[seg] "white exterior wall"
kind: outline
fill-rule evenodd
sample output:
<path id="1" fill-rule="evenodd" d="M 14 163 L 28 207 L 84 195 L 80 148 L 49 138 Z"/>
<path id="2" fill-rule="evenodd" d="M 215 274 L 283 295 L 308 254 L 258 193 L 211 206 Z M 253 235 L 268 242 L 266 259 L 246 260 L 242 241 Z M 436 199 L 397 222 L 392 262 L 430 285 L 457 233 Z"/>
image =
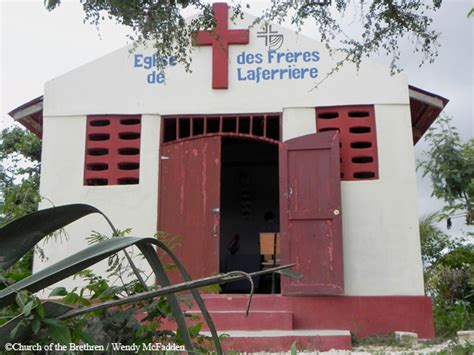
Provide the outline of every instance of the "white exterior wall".
<path id="1" fill-rule="evenodd" d="M 341 181 L 341 190 L 343 225 L 344 269 L 345 295 L 423 295 L 424 293 L 416 201 L 416 182 L 414 149 L 412 143 L 410 110 L 408 105 L 375 105 L 379 174 L 379 180 Z M 282 125 L 283 141 L 316 132 L 315 108 L 288 108 L 283 110 Z"/>
<path id="2" fill-rule="evenodd" d="M 44 116 L 59 116 L 120 113 L 127 114 L 188 114 L 282 112 L 283 108 L 326 106 L 345 104 L 409 104 L 407 79 L 402 75 L 391 76 L 389 69 L 375 63 L 363 62 L 358 73 L 354 64 L 347 64 L 315 88 L 317 81 L 324 79 L 339 58 L 331 57 L 323 44 L 275 25 L 271 28 L 284 35 L 284 43 L 279 52 L 293 52 L 316 51 L 320 52 L 320 61 L 313 63 L 288 63 L 238 64 L 237 59 L 240 53 L 263 53 L 266 59 L 268 50 L 262 38 L 257 38 L 258 25 L 252 28 L 248 45 L 229 45 L 229 90 L 211 90 L 212 51 L 210 46 L 198 47 L 193 51 L 192 72 L 188 74 L 181 64 L 166 68 L 166 84 L 147 84 L 146 77 L 153 69 L 148 70 L 134 67 L 134 54 L 153 54 L 153 49 L 140 47 L 131 53 L 131 45 L 120 49 L 52 80 L 45 84 Z M 259 83 L 238 80 L 237 69 L 254 69 L 259 66 L 269 69 L 295 67 L 310 67 L 314 65 L 319 69 L 318 79 L 260 81 Z M 250 17 L 238 24 L 229 23 L 230 28 L 248 28 L 254 18 Z"/>
<path id="3" fill-rule="evenodd" d="M 420 295 L 424 294 L 416 199 L 415 159 L 411 133 L 410 109 L 408 105 L 375 105 L 375 111 L 378 152 L 379 180 L 353 181 L 342 181 L 341 186 L 343 228 L 344 267 L 345 293 L 352 295 Z"/>
<path id="4" fill-rule="evenodd" d="M 283 141 L 316 131 L 315 106 L 375 104 L 378 151 L 379 180 L 341 182 L 342 198 L 345 287 L 347 295 L 423 295 L 423 285 L 416 204 L 414 151 L 412 141 L 407 80 L 403 75 L 390 76 L 389 70 L 373 63 L 364 63 L 358 73 L 350 64 L 315 88 L 315 80 L 284 80 L 253 83 L 236 80 L 237 55 L 243 51 L 264 53 L 266 49 L 256 37 L 257 28 L 253 28 L 248 46 L 230 46 L 229 65 L 229 90 L 211 90 L 211 47 L 198 48 L 193 58 L 193 73 L 187 73 L 179 66 L 168 68 L 166 85 L 148 84 L 144 81 L 148 71 L 131 67 L 134 59 L 126 47 L 46 83 L 45 89 L 41 194 L 56 205 L 81 202 L 94 205 L 106 213 L 119 229 L 133 228 L 133 236 L 153 236 L 157 223 L 160 114 L 192 114 L 282 112 Z M 86 114 L 142 114 L 140 181 L 139 185 L 119 186 L 83 186 Z M 35 270 L 39 269 L 86 246 L 84 237 L 90 234 L 91 229 L 109 233 L 107 225 L 100 217 L 89 216 L 67 228 L 70 238 L 69 242 L 44 247 L 49 260 L 45 263 L 35 262 Z M 327 54 L 323 46 L 307 38 L 274 26 L 279 31 L 285 35 L 285 45 L 280 49 L 293 51 L 318 50 L 321 54 L 321 61 L 317 63 L 322 79 L 335 62 Z M 40 207 L 45 208 L 51 205 L 46 199 Z M 236 29 L 245 25 L 229 25 Z M 256 65 L 240 66 L 250 68 Z M 105 270 L 103 266 L 96 270 Z"/>
<path id="5" fill-rule="evenodd" d="M 138 185 L 83 186 L 86 127 L 86 116 L 44 117 L 43 126 L 42 170 L 41 174 L 40 193 L 44 199 L 39 208 L 46 208 L 65 204 L 78 203 L 90 204 L 105 213 L 119 230 L 132 228 L 131 236 L 152 236 L 156 233 L 157 221 L 158 170 L 159 132 L 161 120 L 159 116 L 142 115 L 140 169 L 140 181 Z M 104 218 L 94 214 L 85 217 L 65 228 L 68 238 L 63 237 L 57 242 L 50 241 L 41 246 L 49 260 L 42 262 L 36 257 L 34 267 L 35 271 L 43 268 L 88 246 L 86 239 L 93 230 L 111 236 L 111 230 Z M 105 277 L 106 263 L 102 262 L 92 269 L 97 273 Z M 147 264 L 140 256 L 133 260 L 144 271 L 149 271 Z M 61 284 L 67 288 L 79 283 L 71 278 Z"/>
<path id="6" fill-rule="evenodd" d="M 284 108 L 282 116 L 282 141 L 286 141 L 297 137 L 302 136 L 309 134 L 316 133 L 316 127 L 315 108 L 313 107 L 311 108 Z"/>

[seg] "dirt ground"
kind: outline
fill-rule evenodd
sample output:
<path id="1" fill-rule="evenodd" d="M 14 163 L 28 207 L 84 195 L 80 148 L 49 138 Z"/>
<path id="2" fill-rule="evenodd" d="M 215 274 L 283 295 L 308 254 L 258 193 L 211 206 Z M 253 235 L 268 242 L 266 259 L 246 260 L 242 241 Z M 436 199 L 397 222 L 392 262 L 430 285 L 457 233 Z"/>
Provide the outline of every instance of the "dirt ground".
<path id="1" fill-rule="evenodd" d="M 468 343 L 459 343 L 452 340 L 448 340 L 440 343 L 418 341 L 418 343 L 410 346 L 365 345 L 363 346 L 354 346 L 352 351 L 348 351 L 334 350 L 322 352 L 314 352 L 298 351 L 298 354 L 344 355 L 370 355 L 374 354 L 381 355 L 420 355 L 424 354 L 469 355 L 474 354 L 474 344 Z M 254 355 L 274 355 L 278 354 L 291 355 L 290 351 L 286 352 L 274 353 L 259 352 L 261 353 L 251 353 Z"/>

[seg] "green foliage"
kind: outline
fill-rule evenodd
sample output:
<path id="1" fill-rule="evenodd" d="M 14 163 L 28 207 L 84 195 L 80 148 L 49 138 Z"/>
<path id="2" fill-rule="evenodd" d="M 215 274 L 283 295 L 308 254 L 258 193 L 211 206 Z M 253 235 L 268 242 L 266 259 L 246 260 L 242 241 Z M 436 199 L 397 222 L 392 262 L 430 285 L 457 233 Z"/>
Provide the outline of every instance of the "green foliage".
<path id="1" fill-rule="evenodd" d="M 25 291 L 21 291 L 17 294 L 15 307 L 10 309 L 10 315 L 14 316 L 24 312 L 25 317 L 13 330 L 9 336 L 13 337 L 22 327 L 31 326 L 35 335 L 21 342 L 25 344 L 48 344 L 52 342 L 65 344 L 82 342 L 92 344 L 122 343 L 126 345 L 161 342 L 174 342 L 178 344 L 184 344 L 181 332 L 163 331 L 159 329 L 162 321 L 167 318 L 173 319 L 172 310 L 167 301 L 166 297 L 162 296 L 150 302 L 139 302 L 130 306 L 117 307 L 112 310 L 98 311 L 66 320 L 60 320 L 46 317 L 40 299 Z M 94 302 L 102 302 L 116 299 L 122 297 L 123 290 L 127 289 L 125 297 L 133 293 L 131 283 L 120 286 L 110 286 L 108 280 L 94 274 L 86 269 L 76 275 L 86 281 L 86 285 L 82 287 L 76 287 L 69 291 L 62 287 L 57 287 L 50 293 L 50 297 L 59 297 L 60 303 L 76 306 L 89 306 Z M 197 323 L 189 328 L 190 335 L 198 349 L 209 349 L 209 339 L 198 335 L 203 323 Z"/>
<path id="2" fill-rule="evenodd" d="M 155 236 L 158 240 L 165 244 L 170 250 L 174 252 L 183 246 L 182 241 L 182 237 L 178 235 L 172 235 L 166 232 L 158 231 Z M 200 292 L 207 293 L 218 293 L 222 290 L 219 284 L 215 284 L 207 286 L 199 288 Z M 164 264 L 165 271 L 171 271 L 177 272 L 177 268 L 175 264 L 171 262 Z M 163 250 L 159 250 L 158 255 L 162 258 L 166 258 L 166 254 Z"/>
<path id="3" fill-rule="evenodd" d="M 124 286 L 123 291 L 128 295 L 128 288 L 131 287 L 136 292 L 140 292 L 144 290 L 144 288 L 139 286 L 135 280 L 132 284 L 127 284 L 124 280 L 135 274 L 135 272 L 140 273 L 144 271 L 136 269 L 135 265 L 133 263 L 134 269 L 130 266 L 131 259 L 133 259 L 133 249 L 121 253 L 113 254 L 108 258 L 107 263 L 108 267 L 106 271 L 109 275 L 109 279 L 119 279 Z M 132 230 L 130 229 L 126 229 L 124 230 L 115 230 L 111 237 L 100 233 L 96 231 L 92 232 L 91 236 L 85 237 L 90 245 L 104 241 L 113 238 L 118 238 L 126 236 L 130 234 Z M 148 278 L 152 275 L 150 274 L 145 276 Z"/>
<path id="4" fill-rule="evenodd" d="M 456 331 L 464 329 L 472 329 L 474 325 L 474 246 L 465 240 L 452 240 L 436 226 L 437 215 L 432 214 L 420 219 L 420 232 L 426 292 L 432 297 L 436 335 L 442 337 L 447 337 L 455 335 Z"/>
<path id="5" fill-rule="evenodd" d="M 336 70 L 343 62 L 351 61 L 359 65 L 363 58 L 383 51 L 392 58 L 391 67 L 393 71 L 401 70 L 398 65 L 401 53 L 399 47 L 400 39 L 405 38 L 411 41 L 414 52 L 420 52 L 422 64 L 426 61 L 433 62 L 437 54 L 439 33 L 431 29 L 432 21 L 431 15 L 441 7 L 442 0 L 423 1 L 349 0 L 335 0 L 331 2 L 320 2 L 273 0 L 271 4 L 255 22 L 256 24 L 272 21 L 280 22 L 289 21 L 299 29 L 307 22 L 313 23 L 322 42 L 328 47 L 340 49 L 346 56 L 337 66 Z M 106 18 L 114 20 L 119 24 L 129 27 L 133 33 L 131 37 L 138 45 L 150 41 L 158 56 L 173 56 L 189 70 L 192 38 L 195 31 L 213 28 L 215 24 L 212 15 L 212 8 L 208 1 L 202 0 L 153 1 L 149 0 L 81 0 L 85 16 L 85 21 L 97 26 Z M 361 34 L 349 36 L 344 30 L 344 25 L 352 25 L 355 17 L 362 26 Z M 182 15 L 182 10 L 188 8 L 199 10 L 200 14 L 187 23 Z M 61 4 L 61 0 L 45 0 L 46 9 L 53 10 Z M 233 18 L 242 16 L 241 5 L 233 0 Z M 346 13 L 353 8 L 355 15 Z"/>
<path id="6" fill-rule="evenodd" d="M 457 330 L 474 328 L 474 246 L 471 239 L 466 240 L 462 239 L 452 240 L 434 224 L 441 219 L 449 217 L 454 218 L 465 216 L 466 224 L 470 225 L 474 224 L 474 212 L 473 208 L 474 194 L 474 138 L 463 144 L 458 132 L 451 124 L 451 118 L 445 116 L 439 118 L 425 136 L 429 147 L 424 161 L 420 162 L 418 166 L 422 169 L 424 176 L 429 175 L 432 181 L 433 191 L 432 195 L 444 201 L 446 205 L 439 215 L 433 214 L 420 219 L 420 232 L 426 291 L 433 299 L 434 316 L 436 332 L 439 337 L 453 336 Z M 473 234 L 468 232 L 468 237 Z"/>
<path id="7" fill-rule="evenodd" d="M 433 299 L 433 304 L 436 335 L 443 337 L 453 336 L 459 330 L 472 329 L 474 325 L 474 263 L 467 264 L 461 260 L 457 260 L 456 255 L 460 255 L 467 260 L 474 258 L 474 247 L 470 245 L 456 247 L 445 255 L 441 257 L 436 266 L 427 272 L 426 288 L 428 293 Z"/>
<path id="8" fill-rule="evenodd" d="M 474 344 L 469 343 L 461 344 L 457 343 L 453 342 L 455 343 L 451 343 L 447 349 L 442 350 L 438 352 L 438 355 L 470 355 L 474 354 Z"/>
<path id="9" fill-rule="evenodd" d="M 129 27 L 133 33 L 129 38 L 139 44 L 144 44 L 151 40 L 154 48 L 160 56 L 173 56 L 189 70 L 192 34 L 203 28 L 212 28 L 214 24 L 211 5 L 205 1 L 181 0 L 171 2 L 167 1 L 150 1 L 134 0 L 130 1 L 114 0 L 87 0 L 81 1 L 85 15 L 84 21 L 97 26 L 107 18 L 115 21 L 119 24 Z M 181 13 L 182 9 L 192 7 L 202 11 L 202 15 L 188 23 L 186 23 Z M 61 0 L 46 0 L 45 5 L 47 10 L 53 10 L 61 4 Z"/>
<path id="10" fill-rule="evenodd" d="M 6 270 L 4 271 L 0 271 L 0 291 L 6 287 L 31 275 L 31 271 L 32 263 L 33 252 L 31 250 L 22 258 L 16 263 Z M 13 304 L 6 307 L 0 308 L 0 326 L 8 321 L 13 317 L 20 312 L 21 308 L 18 304 Z"/>
<path id="11" fill-rule="evenodd" d="M 439 118 L 425 136 L 429 146 L 425 160 L 419 163 L 419 167 L 423 172 L 423 176 L 429 175 L 431 179 L 433 187 L 433 191 L 432 195 L 445 201 L 447 205 L 443 210 L 445 216 L 461 211 L 466 217 L 466 224 L 474 224 L 474 218 L 474 137 L 467 142 L 463 143 L 458 132 L 451 124 L 451 118 L 445 116 Z"/>
<path id="12" fill-rule="evenodd" d="M 321 40 L 329 48 L 336 48 L 345 54 L 345 59 L 337 64 L 336 70 L 346 61 L 350 61 L 359 66 L 363 58 L 381 52 L 392 58 L 391 67 L 392 71 L 400 71 L 398 64 L 401 54 L 399 46 L 401 38 L 408 38 L 414 46 L 414 51 L 421 54 L 421 65 L 426 61 L 433 62 L 437 54 L 439 33 L 431 29 L 432 20 L 428 14 L 437 11 L 441 6 L 442 1 L 438 0 L 422 2 L 418 1 L 354 0 L 350 1 L 340 0 L 331 1 L 335 6 L 320 6 L 306 2 L 277 0 L 272 2 L 272 6 L 266 11 L 264 19 L 280 23 L 288 19 L 300 29 L 309 19 L 315 25 Z M 362 32 L 359 36 L 346 32 L 344 26 L 349 24 L 345 18 L 346 12 L 351 8 L 355 10 L 355 15 L 350 15 L 350 22 L 354 23 L 354 17 L 362 26 Z"/>
<path id="13" fill-rule="evenodd" d="M 0 200 L 0 226 L 7 221 L 12 220 L 37 210 L 37 206 L 40 199 L 39 192 L 39 178 L 41 154 L 41 142 L 35 135 L 16 126 L 13 126 L 2 131 L 0 135 L 0 189 L 1 193 Z"/>
<path id="14" fill-rule="evenodd" d="M 33 246 L 52 232 L 91 213 L 98 213 L 104 216 L 112 229 L 114 238 L 104 238 L 96 235 L 98 243 L 67 257 L 45 269 L 0 290 L 1 313 L 11 320 L 0 327 L 0 344 L 4 344 L 9 333 L 11 342 L 26 338 L 32 342 L 52 341 L 59 342 L 89 342 L 96 334 L 107 334 L 103 324 L 108 324 L 112 333 L 112 341 L 122 332 L 126 336 L 139 340 L 131 336 L 140 325 L 136 315 L 141 314 L 148 299 L 160 296 L 166 296 L 166 300 L 180 330 L 182 339 L 187 350 L 193 351 L 195 347 L 190 332 L 195 331 L 195 325 L 188 331 L 184 316 L 175 293 L 169 288 L 162 287 L 154 293 L 141 291 L 149 289 L 125 248 L 136 246 L 144 256 L 163 286 L 170 285 L 153 245 L 166 250 L 187 283 L 181 290 L 190 290 L 212 333 L 212 339 L 218 353 L 222 353 L 215 328 L 199 293 L 192 288 L 197 287 L 175 255 L 163 244 L 154 238 L 125 237 L 125 232 L 118 231 L 106 216 L 92 206 L 81 204 L 74 204 L 47 209 L 24 216 L 0 228 L 0 257 L 2 262 L 0 268 L 4 270 L 9 267 Z M 119 252 L 125 253 L 131 273 L 137 277 L 137 281 L 128 282 L 119 286 L 110 286 L 108 281 L 83 269 Z M 55 296 L 63 295 L 62 304 L 48 301 L 43 304 L 25 290 L 36 292 L 78 272 L 89 283 L 83 288 L 75 288 L 70 292 L 60 287 L 52 291 Z M 177 340 L 175 332 L 158 333 L 151 334 L 154 340 L 167 340 L 171 342 Z M 106 321 L 97 321 L 103 331 L 89 331 L 87 327 L 98 317 L 107 317 Z M 118 267 L 118 263 L 112 263 L 109 272 L 114 275 L 120 275 L 127 270 Z M 159 321 L 147 315 L 148 321 L 159 325 Z M 109 309 L 113 304 L 115 308 L 110 315 L 104 310 Z M 37 310 L 39 319 L 33 314 L 32 309 Z M 216 278 L 214 282 L 219 282 L 222 278 Z M 159 313 L 161 318 L 166 315 Z M 21 248 L 17 248 L 21 241 Z"/>
<path id="15" fill-rule="evenodd" d="M 0 134 L 0 226 L 6 223 L 6 222 L 37 210 L 40 198 L 39 193 L 39 179 L 41 155 L 41 141 L 33 134 L 19 127 L 14 126 L 4 129 Z M 32 250 L 22 257 L 20 260 L 5 271 L 0 271 L 0 290 L 9 285 L 31 275 L 34 251 Z M 0 325 L 7 321 L 11 315 L 12 307 L 0 310 Z"/>
<path id="16" fill-rule="evenodd" d="M 85 321 L 79 319 L 67 321 L 60 321 L 46 316 L 45 310 L 41 300 L 30 293 L 26 291 L 19 291 L 16 297 L 16 311 L 11 313 L 13 316 L 24 312 L 24 318 L 14 327 L 10 333 L 10 337 L 15 337 L 17 332 L 28 326 L 31 327 L 33 335 L 30 342 L 28 340 L 23 342 L 25 344 L 48 344 L 52 342 L 68 345 L 69 343 L 83 341 L 88 338 L 81 331 L 85 324 Z"/>
<path id="17" fill-rule="evenodd" d="M 298 351 L 297 353 L 297 345 L 296 341 L 294 342 L 293 342 L 290 349 L 291 355 L 297 355 Z"/>
<path id="18" fill-rule="evenodd" d="M 160 338 L 166 338 L 168 342 L 175 342 L 179 344 L 185 344 L 180 329 L 176 332 L 164 331 L 159 330 L 161 321 L 168 318 L 173 319 L 173 311 L 166 297 L 162 296 L 157 299 L 146 302 L 141 302 L 130 307 L 121 307 L 111 312 L 100 312 L 101 316 L 95 322 L 93 334 L 102 334 L 101 338 L 95 340 L 103 344 L 112 342 L 126 344 L 136 344 L 156 342 Z M 88 270 L 83 271 L 78 275 L 88 280 L 89 284 L 81 290 L 81 296 L 76 301 L 81 301 L 84 291 L 88 291 L 90 301 L 96 300 L 105 301 L 119 297 L 125 297 L 145 291 L 143 286 L 138 280 L 124 281 L 134 275 L 134 271 L 138 271 L 145 276 L 141 279 L 148 279 L 152 274 L 146 275 L 143 270 L 133 269 L 128 260 L 135 259 L 134 250 L 127 250 L 123 257 L 118 254 L 111 255 L 108 259 L 108 279 L 117 279 L 121 281 L 121 286 L 110 286 L 107 280 L 97 276 Z M 99 243 L 111 238 L 98 232 L 93 232 L 91 236 L 87 238 L 89 244 Z M 199 340 L 199 332 L 203 323 L 198 323 L 188 329 L 191 338 Z M 161 238 L 170 243 L 173 248 L 178 245 L 179 238 L 161 233 L 157 233 Z M 113 231 L 112 238 L 121 238 L 131 233 L 131 229 Z M 136 320 L 139 315 L 144 317 L 141 321 Z M 126 257 L 129 252 L 130 259 Z"/>
<path id="19" fill-rule="evenodd" d="M 26 277 L 31 275 L 31 271 L 33 259 L 33 252 L 31 251 L 24 255 L 20 260 L 5 271 L 0 271 L 0 290 L 4 288 L 8 285 L 12 284 L 25 278 Z"/>
<path id="20" fill-rule="evenodd" d="M 448 236 L 438 227 L 435 225 L 439 217 L 435 212 L 421 217 L 419 223 L 422 258 L 424 269 L 427 270 L 438 262 L 446 249 L 452 246 L 453 242 L 450 241 Z"/>
<path id="21" fill-rule="evenodd" d="M 39 178 L 41 154 L 41 141 L 33 134 L 18 127 L 14 126 L 3 130 L 0 134 L 0 226 L 8 221 L 37 210 L 37 205 L 39 201 Z M 0 271 L 0 290 L 11 284 L 31 275 L 33 256 L 33 251 L 30 251 L 17 262 L 5 271 Z M 9 320 L 14 312 L 18 310 L 18 305 L 12 305 L 0 310 L 0 325 Z"/>
<path id="22" fill-rule="evenodd" d="M 446 265 L 452 268 L 460 270 L 466 270 L 474 265 L 474 249 L 472 243 L 461 242 L 454 244 L 455 246 L 440 258 L 441 265 Z"/>
<path id="23" fill-rule="evenodd" d="M 33 134 L 17 126 L 13 126 L 3 130 L 1 134 L 0 151 L 0 159 L 5 159 L 10 158 L 15 162 L 20 162 L 24 159 L 34 165 L 32 166 L 25 167 L 18 170 L 21 174 L 26 174 L 31 175 L 39 173 L 39 166 L 38 164 L 41 160 L 41 141 Z"/>
<path id="24" fill-rule="evenodd" d="M 155 236 L 158 240 L 165 244 L 170 250 L 174 252 L 181 247 L 182 247 L 182 237 L 178 235 L 171 235 L 168 233 L 159 231 Z M 164 266 L 165 270 L 169 271 L 178 269 L 174 263 L 170 262 L 171 263 L 166 263 Z M 166 257 L 166 254 L 164 250 L 159 250 L 158 255 L 162 258 Z"/>
<path id="25" fill-rule="evenodd" d="M 456 304 L 449 304 L 445 302 L 435 302 L 440 299 L 436 299 L 433 305 L 435 327 L 436 335 L 443 338 L 455 336 L 458 330 L 467 329 L 472 329 L 473 324 L 472 315 L 468 313 L 470 308 L 471 313 L 472 311 L 472 304 L 470 307 L 464 302 L 460 302 Z"/>

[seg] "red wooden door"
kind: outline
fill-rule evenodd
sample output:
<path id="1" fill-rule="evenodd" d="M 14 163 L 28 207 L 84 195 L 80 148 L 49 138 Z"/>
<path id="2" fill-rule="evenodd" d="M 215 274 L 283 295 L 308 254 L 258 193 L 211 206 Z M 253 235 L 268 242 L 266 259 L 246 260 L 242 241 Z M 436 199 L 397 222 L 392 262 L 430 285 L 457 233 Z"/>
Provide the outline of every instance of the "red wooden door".
<path id="1" fill-rule="evenodd" d="M 344 291 L 343 278 L 342 231 L 341 214 L 339 143 L 337 131 L 329 131 L 299 137 L 285 142 L 281 145 L 280 156 L 280 199 L 282 256 L 282 263 L 297 263 L 295 270 L 305 276 L 300 280 L 293 280 L 282 276 L 282 294 L 338 294 Z"/>
<path id="2" fill-rule="evenodd" d="M 204 277 L 219 272 L 219 213 L 220 198 L 221 142 L 220 137 L 206 137 L 162 146 L 161 151 L 159 202 L 159 215 L 158 230 L 174 235 L 180 236 L 179 244 L 174 251 L 187 269 L 193 278 Z M 178 279 L 172 272 L 170 276 L 175 283 Z"/>

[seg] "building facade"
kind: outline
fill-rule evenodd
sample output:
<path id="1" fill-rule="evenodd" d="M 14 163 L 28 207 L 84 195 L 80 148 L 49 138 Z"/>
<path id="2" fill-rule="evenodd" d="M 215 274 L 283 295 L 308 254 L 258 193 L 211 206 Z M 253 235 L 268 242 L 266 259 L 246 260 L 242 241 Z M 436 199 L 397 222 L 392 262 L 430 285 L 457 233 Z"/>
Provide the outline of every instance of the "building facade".
<path id="1" fill-rule="evenodd" d="M 444 107 L 448 100 L 409 85 L 405 75 L 391 75 L 389 69 L 366 60 L 358 69 L 351 63 L 325 78 L 340 58 L 331 56 L 322 44 L 276 25 L 248 29 L 253 19 L 250 15 L 235 23 L 229 20 L 227 4 L 214 4 L 217 26 L 214 33 L 203 32 L 196 35 L 190 73 L 172 57 L 156 57 L 151 49 L 125 47 L 52 80 L 45 84 L 44 96 L 13 110 L 11 116 L 42 137 L 41 208 L 72 203 L 88 203 L 100 209 L 121 229 L 132 228 L 132 235 L 152 236 L 157 230 L 180 236 L 182 245 L 176 251 L 194 278 L 232 270 L 256 271 L 261 268 L 260 233 L 278 233 L 280 240 L 279 264 L 296 263 L 294 270 L 305 276 L 300 280 L 283 279 L 275 294 L 270 294 L 263 280 L 257 280 L 256 311 L 283 311 L 281 325 L 293 329 L 348 329 L 362 336 L 399 330 L 414 331 L 424 338 L 433 337 L 431 301 L 424 293 L 416 198 L 414 145 Z M 85 247 L 92 229 L 109 234 L 108 227 L 99 217 L 88 217 L 68 227 L 69 240 L 44 246 L 48 262 L 35 261 L 35 271 Z M 232 311 L 232 306 L 222 305 L 224 298 L 239 305 L 246 289 L 238 285 L 206 299 L 218 309 Z M 228 319 L 225 330 L 246 329 L 241 318 L 234 324 Z M 261 329 L 273 329 L 271 318 L 262 314 Z M 94 271 L 103 272 L 107 265 L 99 264 Z M 157 60 L 165 67 L 163 72 L 156 69 Z"/>

